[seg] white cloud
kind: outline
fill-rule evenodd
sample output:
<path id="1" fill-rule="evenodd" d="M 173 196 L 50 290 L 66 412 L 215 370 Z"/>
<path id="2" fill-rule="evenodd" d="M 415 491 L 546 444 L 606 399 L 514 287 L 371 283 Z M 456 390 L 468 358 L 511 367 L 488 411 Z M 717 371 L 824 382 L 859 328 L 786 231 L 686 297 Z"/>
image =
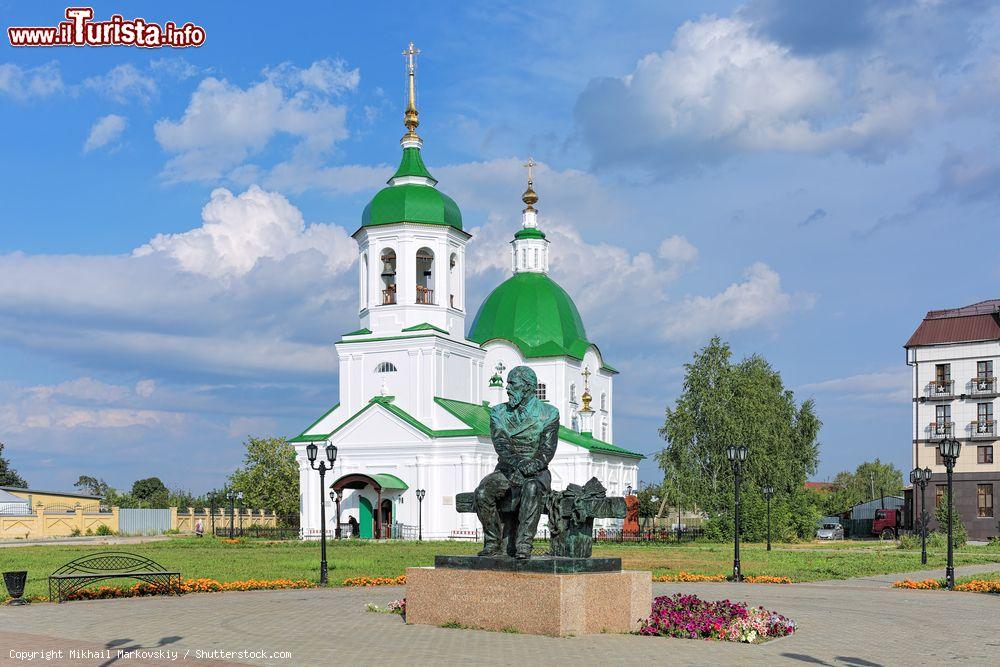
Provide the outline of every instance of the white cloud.
<path id="1" fill-rule="evenodd" d="M 98 119 L 91 128 L 83 148 L 85 153 L 105 146 L 113 142 L 117 141 L 125 130 L 127 123 L 127 119 L 122 116 L 114 114 L 109 114 Z"/>
<path id="2" fill-rule="evenodd" d="M 215 189 L 202 212 L 203 226 L 184 233 L 156 236 L 147 244 L 135 250 L 133 254 L 139 257 L 159 252 L 172 257 L 187 271 L 215 278 L 246 274 L 262 259 L 280 260 L 292 254 L 310 250 L 317 250 L 326 257 L 329 269 L 334 272 L 343 271 L 353 262 L 356 254 L 356 245 L 342 227 L 323 225 L 306 226 L 299 210 L 281 195 L 254 186 L 238 196 L 223 188 Z"/>
<path id="3" fill-rule="evenodd" d="M 765 37 L 747 19 L 707 16 L 679 27 L 668 50 L 643 56 L 630 74 L 616 79 L 594 79 L 577 101 L 576 115 L 598 164 L 638 162 L 655 171 L 668 171 L 682 161 L 708 164 L 737 154 L 766 151 L 821 153 L 843 150 L 876 161 L 908 140 L 917 122 L 937 108 L 932 88 L 877 57 L 862 62 L 853 71 L 834 58 L 799 57 L 789 48 Z"/>
<path id="4" fill-rule="evenodd" d="M 100 95 L 124 104 L 133 99 L 145 104 L 153 100 L 158 94 L 158 87 L 156 81 L 131 64 L 123 64 L 115 67 L 105 74 L 85 79 L 83 83 L 84 88 L 92 90 Z"/>
<path id="5" fill-rule="evenodd" d="M 868 403 L 874 401 L 898 403 L 911 401 L 911 373 L 906 369 L 894 369 L 877 372 L 857 374 L 840 378 L 835 378 L 802 385 L 800 389 L 806 392 L 826 394 L 837 398 Z"/>
<path id="6" fill-rule="evenodd" d="M 16 99 L 23 100 L 34 97 L 47 97 L 64 90 L 65 86 L 57 62 L 52 62 L 41 66 L 25 68 L 15 64 L 9 63 L 0 64 L 0 92 Z"/>
<path id="7" fill-rule="evenodd" d="M 296 158 L 305 160 L 325 155 L 338 141 L 347 137 L 345 106 L 335 105 L 304 88 L 287 90 L 271 79 L 242 88 L 223 80 L 210 77 L 203 80 L 193 94 L 183 115 L 179 120 L 162 119 L 155 124 L 154 130 L 157 141 L 168 153 L 175 154 L 165 165 L 163 175 L 168 181 L 208 181 L 221 178 L 242 165 L 250 157 L 260 152 L 278 135 L 287 135 L 299 140 L 293 152 Z M 308 80 L 314 85 L 335 85 L 317 74 Z"/>
<path id="8" fill-rule="evenodd" d="M 313 62 L 308 68 L 303 69 L 286 62 L 272 68 L 266 68 L 263 73 L 267 79 L 279 85 L 292 88 L 303 87 L 311 88 L 326 94 L 338 95 L 348 91 L 356 90 L 360 82 L 360 69 L 348 69 L 347 63 L 341 59 L 325 59 Z"/>

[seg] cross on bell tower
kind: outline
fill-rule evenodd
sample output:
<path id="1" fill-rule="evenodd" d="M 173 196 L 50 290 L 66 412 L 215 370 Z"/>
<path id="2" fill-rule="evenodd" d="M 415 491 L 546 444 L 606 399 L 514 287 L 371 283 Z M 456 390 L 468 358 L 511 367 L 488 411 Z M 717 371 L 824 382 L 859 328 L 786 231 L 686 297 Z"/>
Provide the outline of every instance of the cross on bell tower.
<path id="1" fill-rule="evenodd" d="M 420 54 L 420 50 L 415 48 L 414 43 L 410 42 L 408 48 L 402 52 L 406 60 L 407 80 L 407 105 L 404 118 L 404 124 L 409 132 L 403 137 L 402 142 L 421 142 L 420 137 L 415 133 L 416 128 L 419 124 L 419 114 L 416 108 L 415 97 L 415 74 L 416 64 L 415 60 L 416 56 Z"/>

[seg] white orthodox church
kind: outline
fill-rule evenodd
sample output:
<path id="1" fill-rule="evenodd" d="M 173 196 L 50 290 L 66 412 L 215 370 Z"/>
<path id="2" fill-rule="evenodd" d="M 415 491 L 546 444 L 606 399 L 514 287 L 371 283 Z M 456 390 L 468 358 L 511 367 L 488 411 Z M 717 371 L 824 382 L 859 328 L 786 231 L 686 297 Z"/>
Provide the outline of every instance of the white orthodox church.
<path id="1" fill-rule="evenodd" d="M 339 401 L 291 441 L 300 466 L 300 508 L 302 537 L 317 538 L 320 532 L 320 496 L 325 500 L 328 535 L 347 524 L 363 538 L 410 536 L 419 524 L 425 539 L 470 538 L 482 530 L 476 515 L 456 513 L 455 494 L 474 490 L 481 478 L 493 470 L 497 460 L 489 435 L 488 406 L 507 400 L 504 388 L 507 370 L 519 365 L 529 365 L 539 377 L 538 395 L 558 408 L 561 422 L 557 452 L 550 466 L 554 490 L 597 477 L 612 495 L 624 495 L 627 485 L 636 488 L 639 455 L 614 444 L 613 381 L 617 371 L 604 361 L 598 347 L 587 338 L 581 317 L 569 294 L 549 277 L 549 241 L 539 227 L 529 159 L 522 223 L 511 242 L 512 276 L 496 288 L 480 306 L 468 330 L 465 279 L 465 254 L 471 235 L 464 231 L 459 206 L 441 191 L 422 161 L 414 87 L 413 44 L 407 52 L 409 93 L 400 167 L 363 211 L 361 227 L 353 235 L 358 245 L 359 329 L 343 335 L 336 347 L 339 359 Z M 321 489 L 319 476 L 306 457 L 308 444 L 318 444 L 320 460 L 328 443 L 337 446 L 338 456 Z"/>

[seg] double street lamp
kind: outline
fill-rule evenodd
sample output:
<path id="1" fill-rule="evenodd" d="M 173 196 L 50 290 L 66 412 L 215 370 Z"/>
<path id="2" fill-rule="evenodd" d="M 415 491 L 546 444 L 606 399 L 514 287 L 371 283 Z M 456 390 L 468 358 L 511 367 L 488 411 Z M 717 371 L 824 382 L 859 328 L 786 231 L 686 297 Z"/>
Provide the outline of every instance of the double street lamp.
<path id="1" fill-rule="evenodd" d="M 320 475 L 321 526 L 321 547 L 320 584 L 328 584 L 328 569 L 326 551 L 326 520 L 325 507 L 326 503 L 325 492 L 325 472 L 332 469 L 337 456 L 337 447 L 328 443 L 325 448 L 326 457 L 329 462 L 329 466 L 326 465 L 326 461 L 320 461 L 317 467 L 316 462 L 319 447 L 314 443 L 310 443 L 307 447 L 307 455 L 311 468 L 319 471 Z"/>
<path id="2" fill-rule="evenodd" d="M 226 497 L 230 503 L 229 539 L 234 539 L 235 535 L 235 504 L 236 500 L 242 501 L 243 497 L 242 491 L 236 492 L 229 490 L 226 495 Z M 242 531 L 242 524 L 241 526 L 241 533 Z M 242 514 L 241 516 L 241 522 L 242 520 Z"/>
<path id="3" fill-rule="evenodd" d="M 727 457 L 733 467 L 734 479 L 734 547 L 733 580 L 738 582 L 742 580 L 740 565 L 740 488 L 743 464 L 746 460 L 748 455 L 748 448 L 743 445 L 729 445 L 726 450 Z"/>
<path id="4" fill-rule="evenodd" d="M 910 473 L 910 480 L 912 484 L 920 489 L 920 505 L 921 509 L 920 518 L 920 522 L 922 545 L 922 551 L 921 562 L 926 565 L 927 559 L 926 539 L 927 535 L 927 524 L 929 519 L 926 509 L 926 497 L 925 493 L 926 487 L 930 480 L 932 472 L 930 468 L 914 468 Z"/>
<path id="5" fill-rule="evenodd" d="M 762 489 L 763 495 L 765 496 L 767 503 L 767 551 L 771 551 L 771 499 L 774 493 L 774 487 L 768 483 Z"/>
<path id="6" fill-rule="evenodd" d="M 961 443 L 955 438 L 946 437 L 939 444 L 939 452 L 946 468 L 947 474 L 947 553 L 946 582 L 948 590 L 954 590 L 955 582 L 953 555 L 953 513 L 954 509 L 953 490 L 953 469 L 961 448 Z"/>
<path id="7" fill-rule="evenodd" d="M 418 540 L 422 542 L 422 502 L 427 492 L 423 489 L 418 489 L 414 492 L 418 500 Z"/>

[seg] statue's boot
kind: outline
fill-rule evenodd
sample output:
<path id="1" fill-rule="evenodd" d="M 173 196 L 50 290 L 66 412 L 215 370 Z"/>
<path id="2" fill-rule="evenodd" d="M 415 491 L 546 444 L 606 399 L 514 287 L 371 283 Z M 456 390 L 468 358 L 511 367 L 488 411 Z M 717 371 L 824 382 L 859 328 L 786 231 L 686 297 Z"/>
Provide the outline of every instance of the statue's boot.
<path id="1" fill-rule="evenodd" d="M 521 494 L 518 512 L 518 526 L 516 536 L 515 559 L 529 559 L 533 548 L 533 540 L 536 533 L 542 510 L 542 489 L 540 484 L 534 481 L 528 481 L 521 488 Z"/>
<path id="2" fill-rule="evenodd" d="M 476 493 L 476 508 L 479 519 L 483 526 L 484 538 L 484 547 L 478 556 L 497 556 L 502 554 L 502 520 L 496 504 L 496 496 L 486 484 L 481 484 Z"/>

